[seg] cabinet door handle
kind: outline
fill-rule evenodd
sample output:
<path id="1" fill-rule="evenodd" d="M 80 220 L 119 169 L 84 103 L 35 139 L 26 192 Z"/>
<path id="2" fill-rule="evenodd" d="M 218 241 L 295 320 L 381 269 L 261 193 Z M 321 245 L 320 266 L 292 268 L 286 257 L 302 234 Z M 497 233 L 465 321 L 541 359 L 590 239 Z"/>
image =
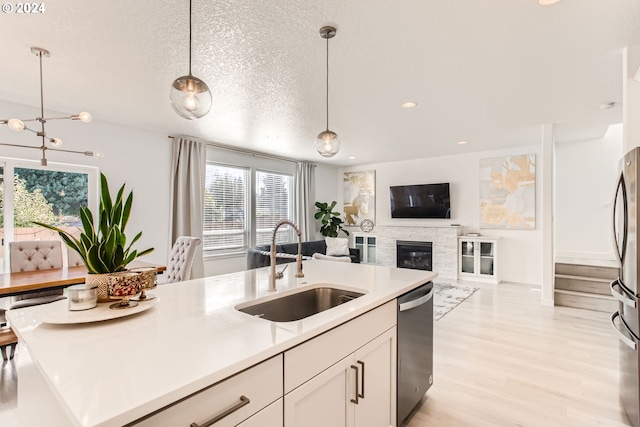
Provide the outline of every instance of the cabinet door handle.
<path id="1" fill-rule="evenodd" d="M 219 421 L 229 415 L 233 413 L 250 403 L 250 399 L 243 395 L 240 398 L 240 402 L 236 404 L 230 408 L 215 416 L 201 425 L 195 422 L 191 423 L 190 427 L 208 427 Z"/>
<path id="2" fill-rule="evenodd" d="M 361 394 L 358 394 L 359 397 L 363 399 L 365 398 L 365 363 L 361 361 L 357 361 L 357 363 L 361 365 L 362 372 L 361 387 Z"/>
<path id="3" fill-rule="evenodd" d="M 359 367 L 355 365 L 351 365 L 351 368 L 355 370 L 355 379 L 354 383 L 355 387 L 355 399 L 354 399 L 349 400 L 353 403 L 358 404 L 359 402 L 358 383 L 359 371 Z"/>

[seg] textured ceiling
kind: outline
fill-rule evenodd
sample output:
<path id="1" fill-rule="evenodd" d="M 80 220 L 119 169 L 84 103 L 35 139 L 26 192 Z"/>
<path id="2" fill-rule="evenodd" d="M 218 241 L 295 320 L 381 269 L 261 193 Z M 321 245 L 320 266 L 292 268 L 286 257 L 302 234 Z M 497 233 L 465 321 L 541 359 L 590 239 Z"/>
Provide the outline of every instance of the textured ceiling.
<path id="1" fill-rule="evenodd" d="M 621 106 L 601 111 L 600 104 L 622 101 L 622 48 L 640 43 L 640 3 L 636 0 L 565 0 L 545 8 L 535 0 L 363 0 L 193 1 L 193 74 L 207 82 L 214 97 L 210 114 L 194 122 L 176 116 L 168 102 L 170 82 L 188 72 L 188 0 L 60 0 L 46 3 L 45 14 L 0 14 L 0 99 L 38 106 L 37 59 L 28 51 L 32 45 L 47 48 L 53 55 L 44 62 L 46 108 L 71 113 L 88 110 L 94 118 L 169 134 L 182 133 L 218 142 L 290 157 L 343 165 L 445 155 L 540 143 L 540 124 L 556 123 L 560 140 L 595 137 L 609 124 L 622 121 Z M 327 23 L 338 27 L 337 36 L 330 41 L 330 128 L 339 134 L 344 145 L 340 153 L 327 161 L 313 150 L 313 141 L 325 124 L 325 43 L 317 31 Z M 404 110 L 399 105 L 408 99 L 418 102 L 418 108 Z M 455 143 L 460 140 L 470 141 L 463 147 Z"/>

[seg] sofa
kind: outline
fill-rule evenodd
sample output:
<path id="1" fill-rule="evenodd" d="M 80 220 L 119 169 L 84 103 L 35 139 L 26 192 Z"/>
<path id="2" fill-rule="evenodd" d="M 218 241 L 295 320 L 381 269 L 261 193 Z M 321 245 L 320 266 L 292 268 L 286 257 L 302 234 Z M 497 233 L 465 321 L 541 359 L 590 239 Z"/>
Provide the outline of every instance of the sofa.
<path id="1" fill-rule="evenodd" d="M 257 246 L 247 250 L 247 269 L 253 269 L 268 266 L 270 266 L 270 258 L 268 254 L 270 250 L 270 244 Z M 312 257 L 314 253 L 326 254 L 327 245 L 324 240 L 302 242 L 302 251 L 303 259 Z M 298 249 L 298 243 L 276 244 L 276 253 L 290 254 L 295 257 L 287 258 L 276 257 L 276 263 L 279 264 L 294 262 Z M 352 263 L 360 263 L 360 253 L 359 249 L 349 248 L 349 255 Z"/>

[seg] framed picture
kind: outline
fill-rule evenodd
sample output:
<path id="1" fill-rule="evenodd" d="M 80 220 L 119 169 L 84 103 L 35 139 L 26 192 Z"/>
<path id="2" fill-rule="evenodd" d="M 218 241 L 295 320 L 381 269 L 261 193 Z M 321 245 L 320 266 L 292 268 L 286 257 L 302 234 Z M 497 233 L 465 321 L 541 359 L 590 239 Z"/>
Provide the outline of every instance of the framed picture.
<path id="1" fill-rule="evenodd" d="M 512 156 L 484 159 L 480 160 L 480 228 L 509 229 L 536 229 L 535 208 L 536 178 L 535 154 L 525 154 Z"/>
<path id="2" fill-rule="evenodd" d="M 345 224 L 351 226 L 358 226 L 365 219 L 375 222 L 375 171 L 367 171 L 345 172 L 343 180 L 343 196 L 344 201 L 343 210 L 345 217 Z"/>

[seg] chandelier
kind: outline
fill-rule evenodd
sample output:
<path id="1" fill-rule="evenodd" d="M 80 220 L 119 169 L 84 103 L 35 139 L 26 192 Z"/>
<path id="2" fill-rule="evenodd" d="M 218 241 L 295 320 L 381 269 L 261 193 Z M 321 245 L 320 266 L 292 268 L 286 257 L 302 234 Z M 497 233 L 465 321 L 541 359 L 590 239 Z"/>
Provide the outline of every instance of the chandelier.
<path id="1" fill-rule="evenodd" d="M 30 51 L 39 57 L 40 79 L 40 116 L 32 119 L 21 119 L 13 118 L 4 120 L 0 119 L 0 126 L 6 124 L 12 131 L 21 131 L 26 130 L 34 133 L 41 138 L 41 146 L 35 146 L 5 143 L 0 143 L 3 146 L 7 146 L 38 149 L 42 151 L 41 166 L 47 166 L 46 151 L 48 150 L 72 153 L 76 153 L 98 158 L 103 158 L 102 152 L 69 150 L 58 148 L 62 146 L 62 139 L 55 137 L 49 137 L 45 130 L 45 123 L 50 120 L 56 120 L 65 119 L 78 120 L 82 122 L 87 123 L 92 120 L 92 116 L 87 112 L 82 112 L 76 115 L 65 117 L 60 117 L 44 118 L 42 58 L 50 56 L 50 52 L 42 48 L 36 47 L 32 47 Z M 28 127 L 25 122 L 40 122 L 40 129 L 33 129 Z"/>

